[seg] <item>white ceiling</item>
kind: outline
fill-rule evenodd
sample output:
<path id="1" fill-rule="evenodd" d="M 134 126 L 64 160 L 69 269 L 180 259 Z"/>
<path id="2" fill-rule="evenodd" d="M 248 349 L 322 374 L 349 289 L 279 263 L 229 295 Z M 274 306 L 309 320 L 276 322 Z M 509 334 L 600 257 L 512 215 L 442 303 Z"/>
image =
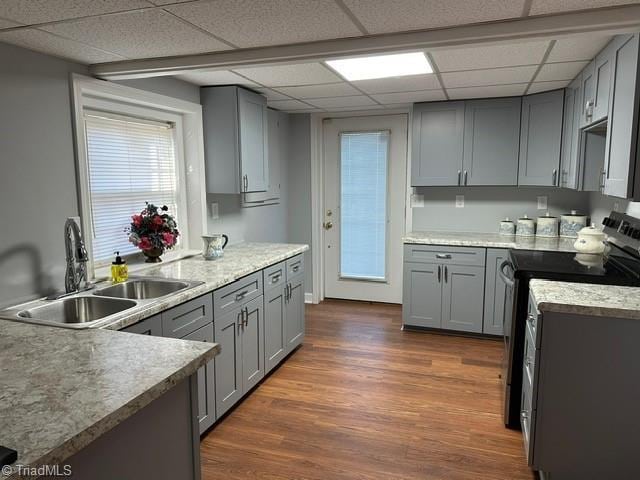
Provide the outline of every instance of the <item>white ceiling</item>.
<path id="1" fill-rule="evenodd" d="M 237 49 L 429 29 L 628 4 L 638 4 L 639 0 L 265 0 L 0 0 L 0 41 L 13 44 L 87 64 L 232 50 Z M 260 91 L 266 95 L 272 107 L 290 111 L 311 111 L 378 108 L 395 108 L 412 102 L 460 98 L 517 95 L 563 87 L 611 38 L 602 34 L 585 35 L 496 45 L 488 45 L 429 51 L 437 74 L 354 82 L 347 82 L 322 63 L 252 67 L 248 66 L 227 71 L 196 71 L 180 75 L 181 79 L 199 85 L 240 84 Z"/>

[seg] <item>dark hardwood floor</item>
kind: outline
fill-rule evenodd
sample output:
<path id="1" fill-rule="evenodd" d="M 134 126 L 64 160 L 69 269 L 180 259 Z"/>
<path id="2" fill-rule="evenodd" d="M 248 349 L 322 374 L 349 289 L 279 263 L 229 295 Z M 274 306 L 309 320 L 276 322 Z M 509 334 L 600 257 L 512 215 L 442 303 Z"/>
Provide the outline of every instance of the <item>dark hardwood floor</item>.
<path id="1" fill-rule="evenodd" d="M 498 341 L 401 331 L 401 308 L 397 306 L 332 300 L 307 307 L 307 333 L 304 345 L 265 380 L 262 384 L 203 439 L 201 448 L 204 479 L 309 479 L 326 480 L 357 479 L 530 480 L 534 478 L 525 463 L 521 433 L 505 429 L 501 417 L 501 385 L 499 377 L 502 358 L 502 343 Z"/>

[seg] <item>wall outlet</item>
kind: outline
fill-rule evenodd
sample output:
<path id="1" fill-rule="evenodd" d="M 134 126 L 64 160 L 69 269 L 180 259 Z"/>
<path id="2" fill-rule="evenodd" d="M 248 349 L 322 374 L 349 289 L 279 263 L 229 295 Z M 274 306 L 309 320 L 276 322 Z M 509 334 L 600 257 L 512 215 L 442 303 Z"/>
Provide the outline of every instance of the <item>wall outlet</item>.
<path id="1" fill-rule="evenodd" d="M 411 207 L 414 208 L 423 208 L 424 206 L 424 195 L 420 194 L 412 194 L 410 198 L 411 198 Z"/>
<path id="2" fill-rule="evenodd" d="M 214 202 L 213 201 L 210 205 L 210 218 L 214 220 L 219 218 L 219 208 L 218 203 Z"/>
<path id="3" fill-rule="evenodd" d="M 537 199 L 537 209 L 540 210 L 547 210 L 548 202 L 548 197 L 546 196 L 538 196 Z"/>
<path id="4" fill-rule="evenodd" d="M 455 206 L 457 208 L 464 208 L 465 201 L 464 196 L 465 195 L 456 195 Z"/>

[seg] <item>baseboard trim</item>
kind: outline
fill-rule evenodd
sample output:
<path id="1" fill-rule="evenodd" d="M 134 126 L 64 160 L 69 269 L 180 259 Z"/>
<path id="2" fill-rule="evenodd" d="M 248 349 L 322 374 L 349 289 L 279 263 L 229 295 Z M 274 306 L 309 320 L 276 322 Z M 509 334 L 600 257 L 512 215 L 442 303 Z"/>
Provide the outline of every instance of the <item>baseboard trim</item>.
<path id="1" fill-rule="evenodd" d="M 305 295 L 305 303 L 309 304 L 313 303 L 313 294 L 309 292 L 306 292 Z"/>

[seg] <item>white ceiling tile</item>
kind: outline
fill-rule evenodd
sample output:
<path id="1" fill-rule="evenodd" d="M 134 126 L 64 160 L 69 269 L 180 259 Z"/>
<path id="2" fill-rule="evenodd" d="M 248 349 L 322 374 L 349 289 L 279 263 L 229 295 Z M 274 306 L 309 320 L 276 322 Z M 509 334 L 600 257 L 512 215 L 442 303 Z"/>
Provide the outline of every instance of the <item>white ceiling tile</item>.
<path id="1" fill-rule="evenodd" d="M 409 103 L 427 101 L 437 101 L 446 99 L 444 92 L 440 89 L 436 90 L 431 90 L 393 93 L 377 94 L 372 96 L 375 100 L 383 104 L 388 104 Z"/>
<path id="2" fill-rule="evenodd" d="M 385 106 L 374 104 L 375 105 L 355 106 L 346 107 L 344 106 L 332 107 L 325 109 L 333 112 L 355 112 L 369 110 L 381 110 L 385 109 Z"/>
<path id="3" fill-rule="evenodd" d="M 194 1 L 192 0 L 147 0 L 150 2 L 156 5 L 167 5 L 176 3 L 189 2 Z"/>
<path id="4" fill-rule="evenodd" d="M 490 86 L 455 88 L 447 89 L 450 99 L 461 99 L 484 98 L 494 97 L 515 96 L 523 95 L 528 83 L 521 83 L 521 84 Z"/>
<path id="5" fill-rule="evenodd" d="M 333 0 L 242 0 L 207 0 L 198 2 L 166 7 L 169 11 L 231 43 L 243 48 L 270 45 L 306 42 L 337 38 L 360 36 L 361 32 Z"/>
<path id="6" fill-rule="evenodd" d="M 437 66 L 441 72 L 516 66 L 540 64 L 549 43 L 545 41 L 533 42 L 504 44 L 485 46 L 485 45 L 443 50 L 435 50 L 431 52 Z"/>
<path id="7" fill-rule="evenodd" d="M 275 89 L 284 94 L 292 97 L 304 99 L 309 98 L 336 97 L 358 95 L 361 93 L 350 85 L 343 82 L 343 83 L 312 85 L 286 87 L 282 87 Z"/>
<path id="8" fill-rule="evenodd" d="M 544 64 L 535 79 L 535 81 L 547 81 L 570 80 L 574 79 L 589 62 L 585 61 L 580 62 L 552 63 Z"/>
<path id="9" fill-rule="evenodd" d="M 411 108 L 412 104 L 413 103 L 395 103 L 391 104 L 386 104 L 383 106 L 387 109 L 407 109 Z"/>
<path id="10" fill-rule="evenodd" d="M 577 10 L 614 6 L 626 4 L 633 4 L 640 3 L 640 0 L 533 0 L 530 11 L 530 15 L 535 15 Z"/>
<path id="11" fill-rule="evenodd" d="M 256 82 L 268 87 L 307 85 L 311 85 L 329 83 L 337 83 L 343 81 L 327 68 L 318 63 L 307 63 L 305 64 L 284 65 L 233 69 L 238 73 Z"/>
<path id="12" fill-rule="evenodd" d="M 449 0 L 445 1 L 437 0 L 344 0 L 345 3 L 369 32 L 373 34 L 394 32 L 410 30 L 421 30 L 456 25 L 483 22 L 518 17 L 522 14 L 524 0 Z"/>
<path id="13" fill-rule="evenodd" d="M 309 105 L 298 100 L 292 99 L 287 100 L 268 101 L 268 106 L 276 109 L 286 111 L 307 110 L 313 108 Z"/>
<path id="14" fill-rule="evenodd" d="M 175 76 L 180 79 L 200 86 L 211 85 L 232 85 L 255 86 L 255 83 L 244 78 L 229 71 L 222 71 L 193 71 Z"/>
<path id="15" fill-rule="evenodd" d="M 39 52 L 64 58 L 85 64 L 90 64 L 123 60 L 124 57 L 87 46 L 86 45 L 35 29 L 30 28 L 3 32 L 0 30 L 0 42 L 5 42 L 29 49 L 35 50 Z"/>
<path id="16" fill-rule="evenodd" d="M 349 96 L 329 98 L 308 99 L 306 102 L 320 108 L 329 109 L 344 107 L 357 107 L 371 105 L 375 105 L 375 102 L 368 97 L 363 95 L 359 95 L 355 96 Z"/>
<path id="17" fill-rule="evenodd" d="M 2 18 L 0 18 L 0 29 L 3 29 L 11 27 L 19 26 L 20 24 L 16 22 Z"/>
<path id="18" fill-rule="evenodd" d="M 527 66 L 525 67 L 514 67 L 456 72 L 442 73 L 442 78 L 445 88 L 451 88 L 475 86 L 482 86 L 521 83 L 526 83 L 530 81 L 538 66 Z"/>
<path id="19" fill-rule="evenodd" d="M 369 94 L 385 93 L 437 89 L 441 87 L 435 74 L 427 74 L 425 75 L 414 75 L 399 77 L 394 77 L 379 79 L 365 80 L 352 82 L 356 87 Z"/>
<path id="20" fill-rule="evenodd" d="M 529 94 L 537 93 L 545 91 L 553 90 L 566 87 L 569 82 L 570 81 L 565 80 L 561 81 L 537 82 L 532 83 L 527 92 Z"/>
<path id="21" fill-rule="evenodd" d="M 26 24 L 34 24 L 95 15 L 152 7 L 152 5 L 144 0 L 1 0 L 0 5 L 0 17 L 14 20 Z"/>
<path id="22" fill-rule="evenodd" d="M 571 61 L 590 60 L 594 58 L 606 45 L 610 41 L 612 37 L 607 35 L 589 34 L 557 39 L 555 44 L 546 62 L 558 62 Z"/>
<path id="23" fill-rule="evenodd" d="M 284 100 L 288 100 L 291 98 L 290 97 L 279 92 L 275 90 L 267 88 L 255 88 L 253 89 L 261 93 L 266 96 L 268 100 L 273 101 Z"/>
<path id="24" fill-rule="evenodd" d="M 115 52 L 128 58 L 164 57 L 172 55 L 184 55 L 221 50 L 228 50 L 228 46 L 161 10 L 148 10 L 101 17 L 94 17 L 46 26 L 44 30 L 99 48 Z"/>

